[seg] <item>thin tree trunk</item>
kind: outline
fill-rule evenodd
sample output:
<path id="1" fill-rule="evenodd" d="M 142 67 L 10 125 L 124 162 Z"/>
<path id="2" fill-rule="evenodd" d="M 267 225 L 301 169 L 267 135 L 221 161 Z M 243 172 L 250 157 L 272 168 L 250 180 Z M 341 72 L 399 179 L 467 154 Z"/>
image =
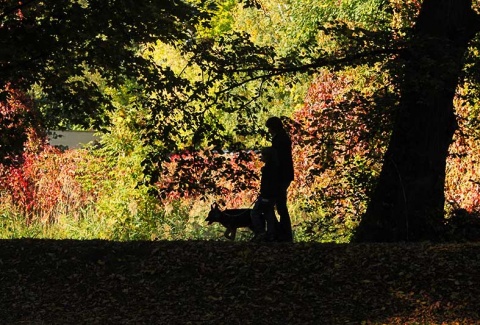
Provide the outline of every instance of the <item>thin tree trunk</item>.
<path id="1" fill-rule="evenodd" d="M 400 82 L 401 101 L 396 117 L 393 131 L 378 184 L 356 234 L 356 241 L 392 241 L 436 239 L 439 233 L 444 216 L 444 192 L 446 159 L 456 126 L 453 103 L 454 94 L 462 71 L 464 57 L 469 42 L 478 30 L 478 15 L 471 9 L 471 0 L 425 0 L 416 25 L 411 45 L 399 58 L 404 65 L 403 78 Z"/>

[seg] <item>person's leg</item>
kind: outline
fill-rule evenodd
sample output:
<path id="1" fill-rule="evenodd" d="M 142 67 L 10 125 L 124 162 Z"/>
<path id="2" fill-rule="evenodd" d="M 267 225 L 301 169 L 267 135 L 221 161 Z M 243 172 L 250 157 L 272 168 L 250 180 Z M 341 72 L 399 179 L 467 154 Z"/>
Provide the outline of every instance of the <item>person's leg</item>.
<path id="1" fill-rule="evenodd" d="M 255 235 L 265 234 L 265 220 L 263 214 L 263 209 L 261 199 L 258 199 L 255 203 L 253 208 L 251 212 L 251 217 L 253 230 Z"/>
<path id="2" fill-rule="evenodd" d="M 273 241 L 277 239 L 277 224 L 278 222 L 275 215 L 274 207 L 274 203 L 270 203 L 265 205 L 264 210 L 264 214 L 267 226 L 267 228 L 266 237 L 267 241 Z"/>
<path id="3" fill-rule="evenodd" d="M 277 200 L 276 205 L 277 211 L 280 217 L 280 227 L 278 236 L 280 241 L 284 241 L 291 242 L 293 241 L 293 237 L 290 217 L 287 205 L 287 191 L 290 184 L 291 183 L 287 183 L 282 186 L 281 191 Z"/>

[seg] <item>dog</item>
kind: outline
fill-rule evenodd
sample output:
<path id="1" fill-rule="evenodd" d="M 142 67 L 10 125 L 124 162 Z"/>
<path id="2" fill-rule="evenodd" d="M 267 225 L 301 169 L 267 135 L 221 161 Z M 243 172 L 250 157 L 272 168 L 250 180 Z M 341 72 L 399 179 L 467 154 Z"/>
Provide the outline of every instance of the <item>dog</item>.
<path id="1" fill-rule="evenodd" d="M 247 208 L 233 209 L 228 209 L 221 211 L 217 203 L 211 205 L 211 209 L 205 221 L 210 225 L 215 222 L 219 222 L 223 226 L 226 228 L 224 235 L 227 239 L 234 241 L 236 236 L 237 228 L 248 228 L 253 231 L 253 228 L 251 218 L 251 213 L 252 209 Z"/>

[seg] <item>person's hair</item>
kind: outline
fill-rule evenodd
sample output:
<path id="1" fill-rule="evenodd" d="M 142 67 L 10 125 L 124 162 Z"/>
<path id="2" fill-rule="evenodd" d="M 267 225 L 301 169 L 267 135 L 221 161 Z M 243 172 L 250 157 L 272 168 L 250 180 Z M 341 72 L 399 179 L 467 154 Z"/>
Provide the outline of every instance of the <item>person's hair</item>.
<path id="1" fill-rule="evenodd" d="M 277 165 L 278 164 L 278 160 L 277 153 L 276 149 L 272 147 L 264 147 L 263 149 L 262 147 L 261 153 L 264 160 L 265 164 L 273 165 Z"/>
<path id="2" fill-rule="evenodd" d="M 266 124 L 267 127 L 272 129 L 275 131 L 281 131 L 283 128 L 283 124 L 280 118 L 275 116 L 267 119 Z"/>

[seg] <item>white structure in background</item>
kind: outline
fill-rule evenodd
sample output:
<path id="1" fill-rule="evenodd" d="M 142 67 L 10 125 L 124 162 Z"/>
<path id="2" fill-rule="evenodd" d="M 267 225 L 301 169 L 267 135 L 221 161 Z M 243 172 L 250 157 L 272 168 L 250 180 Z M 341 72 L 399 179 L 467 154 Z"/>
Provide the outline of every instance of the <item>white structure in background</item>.
<path id="1" fill-rule="evenodd" d="M 48 132 L 48 138 L 49 144 L 53 146 L 57 146 L 63 149 L 77 149 L 82 148 L 86 145 L 92 142 L 100 141 L 100 136 L 96 136 L 94 131 L 60 131 L 52 130 Z"/>

